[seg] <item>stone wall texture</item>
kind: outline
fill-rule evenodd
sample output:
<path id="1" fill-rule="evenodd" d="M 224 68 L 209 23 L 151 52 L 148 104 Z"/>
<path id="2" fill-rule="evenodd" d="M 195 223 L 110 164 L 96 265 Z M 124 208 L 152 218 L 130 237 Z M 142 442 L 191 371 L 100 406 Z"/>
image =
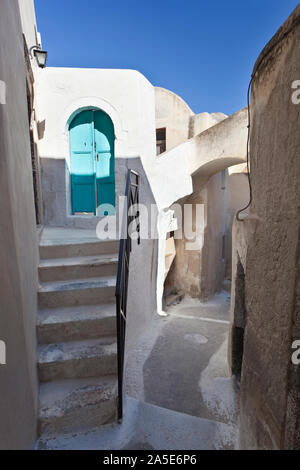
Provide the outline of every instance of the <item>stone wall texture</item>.
<path id="1" fill-rule="evenodd" d="M 291 361 L 293 340 L 300 339 L 299 318 L 299 246 L 300 216 L 300 134 L 299 130 L 300 106 L 292 103 L 292 83 L 300 78 L 300 26 L 299 22 L 300 10 L 299 5 L 259 57 L 255 66 L 259 65 L 252 84 L 251 121 L 251 147 L 250 156 L 253 199 L 249 214 L 244 221 L 235 223 L 234 234 L 236 240 L 233 268 L 235 279 L 233 285 L 232 322 L 235 327 L 245 326 L 241 386 L 241 448 L 246 449 L 269 449 L 300 448 L 299 434 L 300 366 L 293 366 Z M 242 296 L 238 279 L 237 258 L 242 262 L 245 276 L 244 312 L 241 312 Z M 286 34 L 293 24 L 293 30 Z"/>

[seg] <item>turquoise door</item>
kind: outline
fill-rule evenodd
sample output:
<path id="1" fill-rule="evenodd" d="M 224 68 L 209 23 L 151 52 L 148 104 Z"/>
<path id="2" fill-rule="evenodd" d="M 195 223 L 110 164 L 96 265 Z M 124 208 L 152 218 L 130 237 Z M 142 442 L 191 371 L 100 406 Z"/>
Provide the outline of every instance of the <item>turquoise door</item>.
<path id="1" fill-rule="evenodd" d="M 97 204 L 97 211 L 99 215 L 113 215 L 115 211 L 115 169 L 114 146 L 114 129 L 113 124 L 110 118 L 106 113 L 97 110 L 94 117 L 95 148 L 96 154 L 96 182 Z M 101 209 L 100 205 L 108 205 L 112 207 L 104 207 Z"/>
<path id="2" fill-rule="evenodd" d="M 96 200 L 95 177 L 94 140 L 93 133 L 94 135 L 94 115 L 93 111 L 84 111 L 77 115 L 72 122 L 70 126 L 71 167 L 71 180 L 72 202 L 72 208 L 73 214 L 78 213 L 92 213 L 96 214 Z"/>
<path id="3" fill-rule="evenodd" d="M 88 110 L 82 112 L 75 117 L 70 126 L 71 173 L 72 209 L 73 215 L 79 213 L 90 213 L 102 215 L 110 215 L 114 213 L 115 201 L 115 175 L 114 152 L 114 129 L 112 121 L 106 113 L 99 111 Z M 113 207 L 109 210 L 101 210 L 101 204 L 109 204 Z"/>

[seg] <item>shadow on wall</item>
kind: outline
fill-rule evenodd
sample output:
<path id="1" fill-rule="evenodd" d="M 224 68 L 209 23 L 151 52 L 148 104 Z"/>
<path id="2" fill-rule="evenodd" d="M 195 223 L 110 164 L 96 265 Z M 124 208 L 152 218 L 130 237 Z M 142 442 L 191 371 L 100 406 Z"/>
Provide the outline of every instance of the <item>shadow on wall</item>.
<path id="1" fill-rule="evenodd" d="M 90 216 L 72 215 L 71 192 L 71 178 L 69 166 L 65 159 L 41 158 L 41 182 L 43 201 L 43 206 L 44 224 L 50 226 L 79 228 L 86 229 L 95 229 L 102 217 Z M 124 195 L 128 167 L 134 169 L 136 165 L 140 168 L 142 181 L 148 186 L 149 184 L 141 162 L 140 158 L 115 158 L 116 206 L 117 222 L 119 219 L 119 197 Z M 148 192 L 149 196 L 149 201 L 145 200 L 145 205 L 152 204 L 156 204 L 152 192 L 149 187 Z"/>
<path id="2" fill-rule="evenodd" d="M 126 344 L 125 359 L 125 378 L 126 376 L 126 359 L 131 350 L 135 348 L 157 311 L 156 287 L 157 279 L 158 247 L 158 239 L 151 239 L 151 224 L 157 227 L 157 210 L 155 200 L 140 157 L 126 159 L 116 158 L 116 195 L 118 203 L 118 196 L 124 196 L 127 173 L 129 168 L 139 173 L 140 177 L 140 201 L 148 210 L 148 239 L 142 239 L 140 245 L 133 241 L 130 262 L 129 284 L 127 314 Z M 72 220 L 79 220 L 82 228 L 95 228 L 100 218 L 93 216 L 84 218 L 67 216 L 65 172 L 68 171 L 65 160 L 49 159 L 42 158 L 42 175 L 44 198 L 45 219 L 53 224 L 58 223 L 62 226 L 69 225 Z M 119 211 L 119 206 L 117 202 L 116 207 L 118 221 Z M 128 371 L 130 377 L 134 371 Z M 146 228 L 141 226 L 143 232 Z"/>
<path id="3" fill-rule="evenodd" d="M 245 289 L 245 271 L 238 253 L 236 256 L 236 264 L 234 268 L 234 284 L 232 302 L 231 306 L 232 310 L 231 314 L 232 316 L 232 327 L 229 334 L 228 356 L 232 374 L 236 376 L 240 381 L 242 373 L 242 368 L 244 345 L 244 334 L 246 323 Z"/>
<path id="4" fill-rule="evenodd" d="M 166 292 L 183 291 L 191 296 L 205 301 L 224 288 L 223 281 L 231 281 L 232 247 L 232 225 L 237 211 L 246 205 L 249 200 L 249 187 L 246 173 L 233 173 L 234 170 L 224 170 L 210 177 L 193 176 L 194 193 L 179 202 L 183 210 L 184 204 L 204 205 L 203 217 L 196 219 L 194 210 L 192 229 L 202 248 L 192 251 L 186 249 L 187 239 L 176 240 L 176 257 L 166 280 L 165 287 Z"/>
<path id="5" fill-rule="evenodd" d="M 141 239 L 140 245 L 133 241 L 132 246 L 132 252 L 130 260 L 129 288 L 128 295 L 127 320 L 125 362 L 125 375 L 132 376 L 135 371 L 126 371 L 126 362 L 131 350 L 135 348 L 140 341 L 140 337 L 144 334 L 157 312 L 157 299 L 156 295 L 157 285 L 158 251 L 158 239 L 151 239 L 151 223 L 157 227 L 157 219 L 158 213 L 154 197 L 140 158 L 131 158 L 126 161 L 126 169 L 124 176 L 129 168 L 137 172 L 140 176 L 140 203 L 144 205 L 148 210 L 148 239 Z M 122 194 L 124 196 L 125 188 L 125 177 L 122 176 L 123 183 Z M 141 227 L 141 232 L 145 231 L 145 227 Z M 118 168 L 118 158 L 115 166 Z"/>
<path id="6" fill-rule="evenodd" d="M 232 280 L 232 235 L 233 223 L 235 219 L 237 212 L 248 204 L 250 196 L 248 179 L 247 172 L 241 173 L 230 173 L 228 179 L 228 208 L 226 238 L 226 258 L 225 275 L 225 279 Z"/>
<path id="7" fill-rule="evenodd" d="M 223 288 L 223 280 L 231 278 L 232 240 L 232 223 L 237 212 L 249 198 L 249 191 L 247 178 L 245 174 L 233 174 L 229 176 L 227 171 L 222 171 L 209 178 L 193 177 L 194 193 L 186 198 L 179 202 L 183 209 L 184 204 L 203 205 L 202 218 L 195 218 L 196 211 L 193 212 L 193 225 L 192 229 L 201 247 L 194 251 L 186 250 L 187 239 L 176 240 L 176 257 L 165 284 L 166 291 L 177 290 L 182 290 L 191 296 L 205 301 Z"/>

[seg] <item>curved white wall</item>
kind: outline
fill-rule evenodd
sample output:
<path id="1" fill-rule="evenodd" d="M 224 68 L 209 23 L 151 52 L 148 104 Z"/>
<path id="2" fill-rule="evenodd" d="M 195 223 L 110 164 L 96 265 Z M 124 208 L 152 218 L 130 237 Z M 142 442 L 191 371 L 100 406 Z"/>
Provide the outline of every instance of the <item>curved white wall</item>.
<path id="1" fill-rule="evenodd" d="M 151 84 L 138 71 L 128 70 L 54 68 L 47 68 L 40 72 L 37 89 L 37 115 L 40 122 L 45 122 L 45 132 L 39 143 L 39 149 L 41 157 L 64 158 L 68 155 L 67 137 L 67 124 L 73 113 L 82 108 L 93 107 L 102 109 L 109 114 L 114 123 L 117 141 L 116 156 L 128 157 L 140 155 L 144 162 L 155 157 L 154 91 Z"/>
<path id="2" fill-rule="evenodd" d="M 166 149 L 167 151 L 177 146 L 186 141 L 189 137 L 189 130 L 190 120 L 194 115 L 194 113 L 183 99 L 171 91 L 160 87 L 155 87 L 156 127 L 157 129 L 162 128 L 166 128 Z"/>
<path id="3" fill-rule="evenodd" d="M 72 217 L 70 206 L 70 161 L 68 125 L 73 116 L 82 109 L 93 108 L 102 109 L 111 117 L 115 129 L 116 187 L 117 203 L 119 194 L 124 193 L 126 168 L 130 165 L 130 159 L 139 157 L 146 172 L 155 163 L 156 157 L 155 134 L 155 103 L 153 87 L 143 75 L 133 70 L 84 69 L 62 68 L 47 68 L 39 72 L 36 100 L 36 112 L 39 123 L 39 131 L 40 137 L 38 148 L 41 159 L 43 196 L 45 212 L 45 223 L 53 225 L 67 225 L 84 228 L 96 226 L 97 218 Z"/>

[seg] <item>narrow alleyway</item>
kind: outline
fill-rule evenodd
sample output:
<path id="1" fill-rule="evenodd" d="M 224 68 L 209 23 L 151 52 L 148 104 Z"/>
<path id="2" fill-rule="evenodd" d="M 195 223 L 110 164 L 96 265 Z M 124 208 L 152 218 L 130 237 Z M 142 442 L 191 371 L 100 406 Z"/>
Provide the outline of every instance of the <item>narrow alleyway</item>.
<path id="1" fill-rule="evenodd" d="M 122 425 L 109 425 L 89 432 L 58 436 L 54 438 L 40 439 L 37 446 L 42 449 L 156 449 L 183 449 L 187 450 L 204 449 L 232 449 L 237 447 L 238 429 L 238 387 L 230 377 L 227 366 L 227 344 L 230 298 L 224 291 L 205 304 L 193 299 L 185 298 L 181 304 L 171 307 L 168 311 L 168 318 L 156 317 L 135 349 L 129 354 L 127 362 L 127 394 L 124 419 Z"/>
<path id="2" fill-rule="evenodd" d="M 169 315 L 145 364 L 144 373 L 145 401 L 159 406 L 191 415 L 214 420 L 230 424 L 236 424 L 238 411 L 236 406 L 237 396 L 237 386 L 229 374 L 227 363 L 227 343 L 229 319 L 230 297 L 225 293 L 220 293 L 204 305 L 194 299 L 186 298 L 181 304 L 174 306 L 168 311 Z"/>

